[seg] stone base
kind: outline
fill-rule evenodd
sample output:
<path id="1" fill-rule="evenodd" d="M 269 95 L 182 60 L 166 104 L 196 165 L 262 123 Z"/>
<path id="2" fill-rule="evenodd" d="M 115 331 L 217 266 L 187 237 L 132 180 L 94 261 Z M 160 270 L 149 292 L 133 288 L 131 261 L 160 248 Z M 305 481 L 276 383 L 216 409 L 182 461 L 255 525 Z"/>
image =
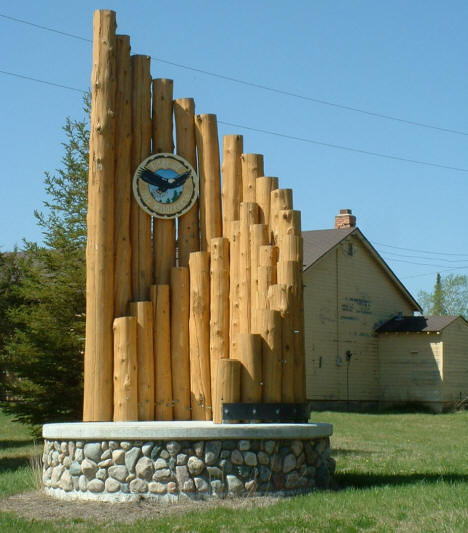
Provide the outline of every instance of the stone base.
<path id="1" fill-rule="evenodd" d="M 57 498 L 71 500 L 94 500 L 116 502 L 136 501 L 144 498 L 168 503 L 188 499 L 203 499 L 253 495 L 286 496 L 329 487 L 335 464 L 330 455 L 329 436 L 333 433 L 331 424 L 228 424 L 216 425 L 210 422 L 148 422 L 53 424 L 44 425 L 43 482 L 47 493 Z"/>

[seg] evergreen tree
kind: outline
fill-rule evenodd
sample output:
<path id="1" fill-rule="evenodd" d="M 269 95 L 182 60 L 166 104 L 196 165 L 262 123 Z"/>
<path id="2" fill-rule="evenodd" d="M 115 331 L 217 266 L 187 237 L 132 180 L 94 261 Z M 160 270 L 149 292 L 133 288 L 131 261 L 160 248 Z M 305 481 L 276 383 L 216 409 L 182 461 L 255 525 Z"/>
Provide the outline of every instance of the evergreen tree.
<path id="1" fill-rule="evenodd" d="M 2 359 L 8 374 L 6 389 L 9 401 L 1 405 L 6 411 L 15 415 L 17 420 L 34 424 L 56 421 L 81 420 L 85 310 L 85 263 L 88 151 L 89 133 L 87 121 L 74 121 L 68 118 L 64 127 L 66 139 L 61 168 L 54 174 L 46 174 L 45 183 L 47 198 L 44 211 L 36 211 L 35 216 L 44 236 L 44 246 L 25 241 L 21 270 L 21 281 L 14 289 L 18 305 L 8 308 L 8 319 L 13 328 L 4 348 Z M 88 99 L 85 100 L 85 111 L 89 110 Z"/>
<path id="2" fill-rule="evenodd" d="M 463 315 L 468 321 L 468 276 L 464 275 L 456 275 L 450 274 L 443 277 L 437 274 L 436 282 L 433 292 L 420 291 L 418 295 L 419 300 L 425 315 L 452 315 L 450 316 Z"/>

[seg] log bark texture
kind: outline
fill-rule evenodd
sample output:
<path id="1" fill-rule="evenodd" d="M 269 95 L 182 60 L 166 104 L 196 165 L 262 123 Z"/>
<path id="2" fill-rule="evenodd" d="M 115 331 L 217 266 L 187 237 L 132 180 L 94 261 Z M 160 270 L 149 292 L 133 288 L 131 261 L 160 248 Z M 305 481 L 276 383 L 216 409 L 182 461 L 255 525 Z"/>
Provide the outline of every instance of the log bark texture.
<path id="1" fill-rule="evenodd" d="M 243 137 L 240 135 L 225 135 L 223 141 L 222 185 L 222 204 L 223 226 L 223 236 L 231 238 L 230 232 L 232 221 L 239 220 L 239 208 L 242 201 L 242 174 L 241 157 L 243 150 Z"/>
<path id="2" fill-rule="evenodd" d="M 256 200 L 259 206 L 259 223 L 263 224 L 267 224 L 269 229 L 270 221 L 271 192 L 278 188 L 278 183 L 279 181 L 277 177 L 258 177 L 256 180 Z"/>
<path id="3" fill-rule="evenodd" d="M 236 403 L 240 401 L 240 378 L 241 366 L 239 361 L 232 359 L 219 359 L 217 362 L 215 371 L 216 375 L 216 389 L 214 392 L 214 408 L 213 419 L 214 423 L 221 423 L 223 418 L 222 411 L 222 403 Z"/>
<path id="4" fill-rule="evenodd" d="M 270 220 L 271 242 L 275 244 L 278 235 L 278 231 L 280 212 L 282 210 L 289 209 L 293 209 L 293 197 L 291 189 L 276 189 L 271 192 L 270 213 Z"/>
<path id="5" fill-rule="evenodd" d="M 231 222 L 230 241 L 230 358 L 237 358 L 238 349 L 237 339 L 240 329 L 240 243 L 240 220 Z"/>
<path id="6" fill-rule="evenodd" d="M 242 168 L 242 184 L 243 188 L 242 199 L 243 202 L 256 202 L 256 179 L 261 176 L 264 176 L 264 162 L 263 155 L 259 154 L 242 154 L 241 158 Z"/>
<path id="7" fill-rule="evenodd" d="M 259 334 L 245 333 L 239 334 L 239 350 L 242 355 L 241 378 L 241 401 L 245 403 L 257 403 L 261 402 L 262 396 L 262 340 Z"/>

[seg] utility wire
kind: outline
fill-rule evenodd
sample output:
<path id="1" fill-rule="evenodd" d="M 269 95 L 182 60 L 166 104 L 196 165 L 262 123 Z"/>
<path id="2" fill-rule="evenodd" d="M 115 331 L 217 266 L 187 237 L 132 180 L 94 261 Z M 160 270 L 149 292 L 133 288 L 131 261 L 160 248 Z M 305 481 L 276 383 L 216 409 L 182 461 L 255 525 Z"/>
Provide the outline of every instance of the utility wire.
<path id="1" fill-rule="evenodd" d="M 428 263 L 424 263 L 409 261 L 406 260 L 389 258 L 387 257 L 386 261 L 393 262 L 398 262 L 412 264 L 422 266 L 426 266 L 438 268 L 438 267 L 443 268 L 447 267 L 447 265 L 440 265 Z M 462 269 L 467 268 L 468 270 L 468 265 L 463 266 L 451 267 L 449 268 L 458 269 Z M 384 259 L 387 256 L 383 255 Z"/>
<path id="2" fill-rule="evenodd" d="M 373 244 L 380 246 L 397 249 L 400 250 L 410 251 L 414 252 L 431 254 L 436 255 L 457 256 L 459 256 L 468 257 L 468 254 L 452 253 L 448 253 L 431 251 L 427 251 L 409 248 L 405 248 L 392 245 L 385 244 L 376 242 L 373 242 Z"/>
<path id="3" fill-rule="evenodd" d="M 446 259 L 442 257 L 438 257 L 418 256 L 402 254 L 391 252 L 384 250 L 378 250 L 380 254 L 386 254 L 387 256 L 391 255 L 392 256 L 416 259 L 442 261 L 450 263 L 468 262 L 468 259 L 461 259 L 463 258 L 455 259 Z"/>
<path id="4" fill-rule="evenodd" d="M 169 65 L 201 74 L 257 89 L 290 97 L 318 104 L 363 114 L 377 118 L 388 120 L 428 129 L 459 135 L 468 136 L 468 132 L 454 129 L 441 127 L 431 124 L 405 119 L 391 115 L 369 111 L 361 108 L 342 104 L 280 89 L 242 79 L 213 72 L 171 61 L 151 55 L 151 59 Z M 93 40 L 84 37 L 27 21 L 0 13 L 0 17 L 15 22 L 28 25 L 40 29 L 76 39 L 91 43 Z"/>
<path id="5" fill-rule="evenodd" d="M 460 172 L 468 173 L 468 169 L 450 166 L 424 161 L 406 158 L 375 152 L 367 151 L 355 148 L 323 142 L 311 139 L 294 136 L 268 130 L 260 129 L 251 127 L 218 120 L 218 123 L 229 126 L 288 139 L 331 148 L 338 149 L 371 156 L 416 164 Z M 6 71 L 0 70 L 0 74 L 2 74 L 40 83 L 75 91 L 86 95 L 87 91 L 80 89 L 56 83 Z"/>
<path id="6" fill-rule="evenodd" d="M 443 270 L 441 270 L 427 273 L 411 275 L 409 276 L 404 276 L 400 279 L 408 279 L 413 278 L 426 276 L 448 272 L 461 268 L 466 268 L 464 267 L 454 267 Z"/>

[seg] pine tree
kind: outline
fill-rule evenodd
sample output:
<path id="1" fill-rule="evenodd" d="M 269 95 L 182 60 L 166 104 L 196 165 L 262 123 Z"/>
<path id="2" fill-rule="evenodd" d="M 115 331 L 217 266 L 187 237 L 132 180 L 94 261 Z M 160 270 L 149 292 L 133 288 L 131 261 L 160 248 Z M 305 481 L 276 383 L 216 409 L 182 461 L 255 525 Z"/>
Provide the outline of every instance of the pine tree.
<path id="1" fill-rule="evenodd" d="M 54 174 L 45 174 L 45 184 L 47 199 L 44 211 L 36 211 L 35 216 L 44 236 L 44 245 L 25 241 L 21 269 L 21 282 L 15 287 L 15 295 L 19 304 L 8 309 L 8 318 L 14 329 L 3 351 L 3 363 L 8 372 L 6 391 L 10 401 L 2 405 L 3 409 L 15 415 L 17 420 L 34 424 L 56 421 L 81 420 L 83 358 L 85 318 L 85 263 L 88 149 L 89 133 L 87 120 L 75 121 L 68 118 L 64 127 L 66 139 L 61 168 Z M 85 111 L 89 109 L 86 98 Z"/>
<path id="2" fill-rule="evenodd" d="M 433 292 L 419 291 L 418 298 L 423 309 L 425 315 L 452 315 L 450 316 L 463 315 L 468 321 L 468 276 L 464 275 L 455 275 L 451 274 L 442 277 L 437 273 L 436 281 Z"/>

